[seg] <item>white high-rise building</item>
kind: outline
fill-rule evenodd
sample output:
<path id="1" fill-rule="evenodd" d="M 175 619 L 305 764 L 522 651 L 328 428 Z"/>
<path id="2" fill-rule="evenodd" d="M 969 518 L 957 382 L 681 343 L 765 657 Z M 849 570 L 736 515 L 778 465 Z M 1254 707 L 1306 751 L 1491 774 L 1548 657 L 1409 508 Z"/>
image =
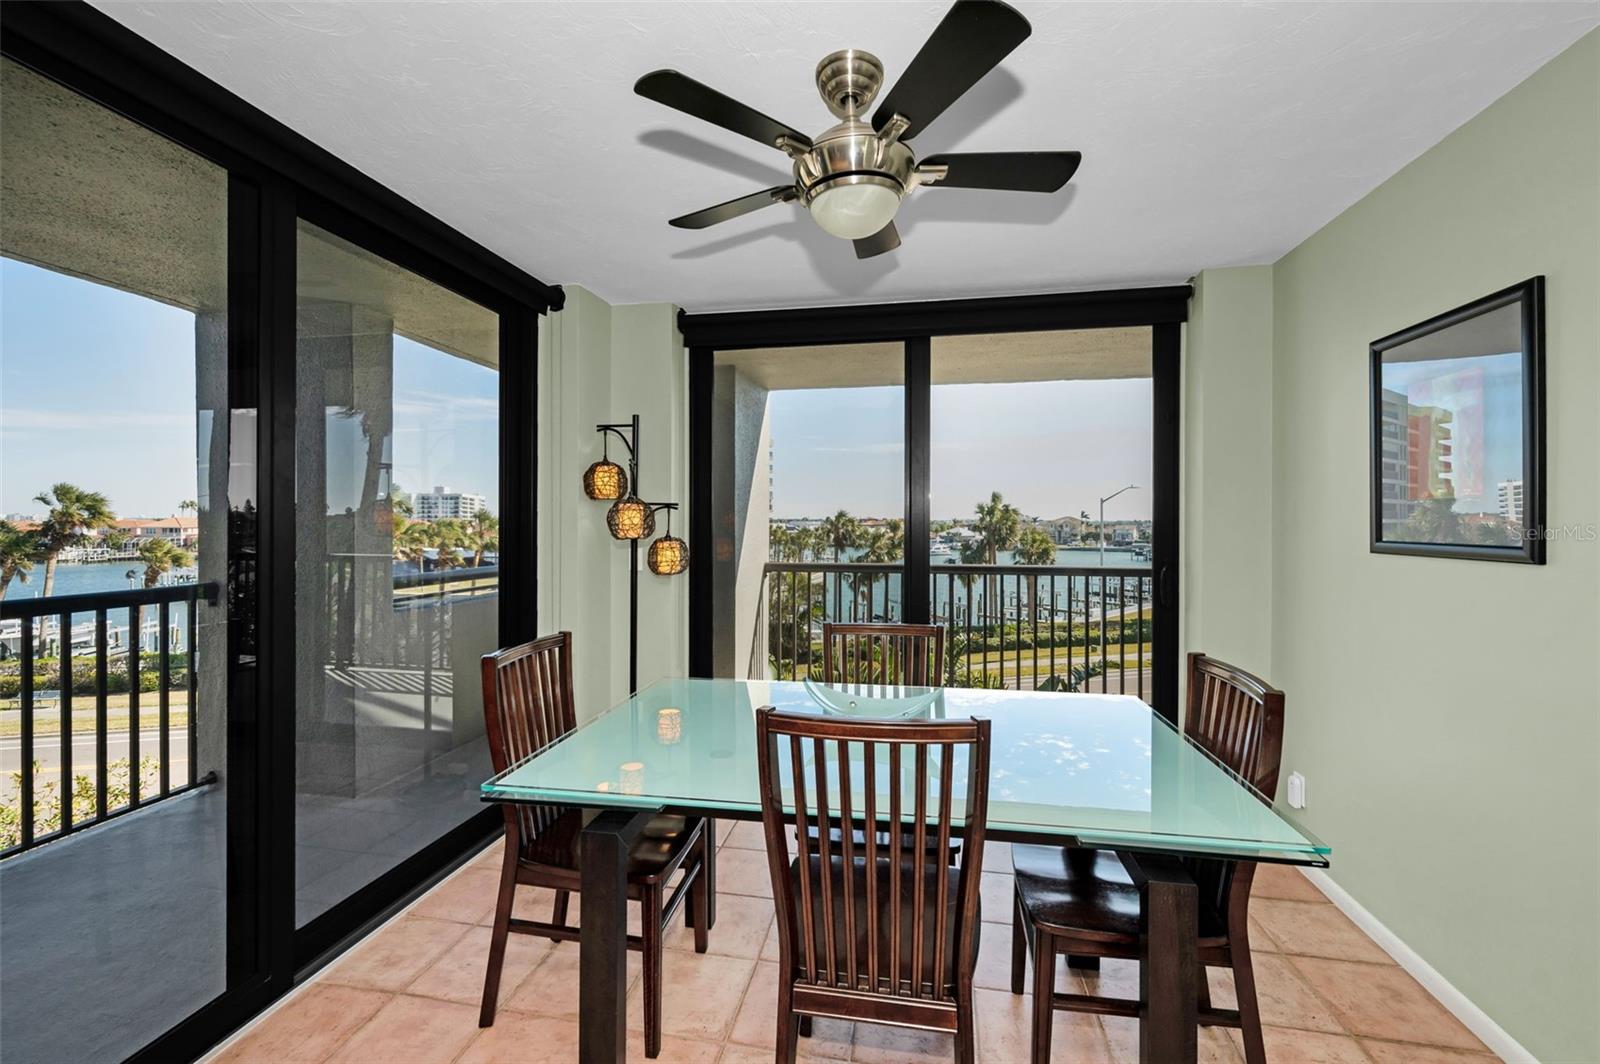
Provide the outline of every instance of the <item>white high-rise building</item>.
<path id="1" fill-rule="evenodd" d="M 415 519 L 429 521 L 445 519 L 468 519 L 486 508 L 486 496 L 464 492 L 454 492 L 449 486 L 437 485 L 432 492 L 417 493 L 413 502 Z"/>
<path id="2" fill-rule="evenodd" d="M 1523 522 L 1524 508 L 1523 483 L 1521 479 L 1500 481 L 1498 485 L 1498 514 L 1509 523 L 1519 524 Z"/>

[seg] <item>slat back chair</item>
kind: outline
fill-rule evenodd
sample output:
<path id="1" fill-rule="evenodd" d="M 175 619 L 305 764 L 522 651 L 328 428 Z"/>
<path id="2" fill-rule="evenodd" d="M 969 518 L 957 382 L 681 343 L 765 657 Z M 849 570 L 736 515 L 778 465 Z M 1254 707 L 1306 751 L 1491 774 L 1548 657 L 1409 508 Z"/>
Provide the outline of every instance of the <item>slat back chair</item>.
<path id="1" fill-rule="evenodd" d="M 828 683 L 939 686 L 944 657 L 944 630 L 941 626 L 885 623 L 842 623 L 826 622 L 823 626 L 823 680 Z"/>
<path id="2" fill-rule="evenodd" d="M 581 808 L 502 802 L 506 828 L 505 848 L 479 1022 L 484 1028 L 493 1024 L 508 934 L 520 933 L 562 941 L 577 940 L 581 928 L 567 924 L 570 894 L 582 888 L 576 852 L 586 816 Z M 643 953 L 643 997 L 646 1058 L 659 1056 L 662 1031 L 662 957 L 665 928 L 686 900 L 693 910 L 695 950 L 703 954 L 708 947 L 710 850 L 703 820 L 660 814 L 650 819 L 629 854 L 626 897 L 641 904 L 640 934 L 627 936 L 627 948 Z M 563 632 L 483 656 L 482 677 L 486 729 L 493 767 L 497 776 L 546 748 L 576 728 L 572 676 L 571 633 Z M 551 922 L 512 917 L 516 885 L 550 888 L 555 893 Z M 668 894 L 669 879 L 681 868 L 684 874 Z"/>
<path id="3" fill-rule="evenodd" d="M 1275 795 L 1280 768 L 1284 717 L 1284 693 L 1250 673 L 1196 651 L 1188 655 L 1187 695 L 1183 733 L 1251 786 L 1269 807 Z M 1255 863 L 1192 859 L 1187 863 L 1201 895 L 1225 915 L 1246 910 L 1255 868 Z"/>
<path id="4" fill-rule="evenodd" d="M 982 719 L 878 722 L 784 713 L 767 706 L 757 714 L 758 765 L 766 842 L 779 930 L 778 1057 L 794 1062 L 802 1019 L 823 1016 L 955 1032 L 958 1062 L 974 1061 L 972 983 L 980 923 L 979 896 L 988 790 L 990 723 Z M 957 832 L 965 839 L 956 865 L 940 860 Z M 965 753 L 964 788 L 958 800 L 955 785 L 958 753 Z M 851 823 L 855 830 L 834 832 L 807 830 L 820 823 Z M 789 809 L 783 791 L 785 767 L 790 788 Z M 789 839 L 794 838 L 799 853 L 790 861 Z"/>
<path id="5" fill-rule="evenodd" d="M 576 728 L 572 673 L 571 634 L 562 632 L 485 656 L 482 662 L 487 740 L 494 774 L 499 775 L 537 753 Z M 539 836 L 564 812 L 562 807 L 502 804 L 508 831 L 514 830 L 525 860 L 532 856 L 527 852 Z"/>
<path id="6" fill-rule="evenodd" d="M 1033 1061 L 1049 1061 L 1052 1008 L 1137 1017 L 1138 1001 L 1053 991 L 1055 956 L 1138 958 L 1139 895 L 1119 857 L 1108 851 L 1021 846 L 1013 847 L 1016 893 L 1012 966 L 1012 993 L 1023 993 L 1025 954 L 1031 945 L 1034 959 Z M 1199 892 L 1199 1023 L 1241 1028 L 1247 1064 L 1267 1064 L 1249 943 L 1248 906 L 1255 862 L 1192 858 L 1184 860 Z M 1263 803 L 1271 804 L 1278 779 L 1284 719 L 1284 694 L 1248 672 L 1194 652 L 1189 657 L 1184 734 L 1256 790 Z M 1204 967 L 1231 967 L 1238 1008 L 1212 1008 Z"/>

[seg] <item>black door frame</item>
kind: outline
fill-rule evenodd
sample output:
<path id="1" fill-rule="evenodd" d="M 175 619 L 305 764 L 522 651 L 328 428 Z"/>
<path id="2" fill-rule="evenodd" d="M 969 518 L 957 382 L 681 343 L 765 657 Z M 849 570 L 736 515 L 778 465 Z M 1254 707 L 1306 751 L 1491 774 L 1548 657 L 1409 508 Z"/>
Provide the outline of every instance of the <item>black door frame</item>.
<path id="1" fill-rule="evenodd" d="M 292 704 L 294 693 L 295 232 L 302 217 L 500 315 L 500 450 L 502 559 L 499 606 L 501 639 L 512 643 L 535 636 L 537 325 L 539 315 L 562 308 L 564 293 L 519 269 L 80 0 L 11 0 L 0 7 L 0 54 L 205 157 L 228 172 L 229 408 L 256 412 L 254 519 L 229 531 L 229 562 L 228 895 L 227 987 L 222 993 L 129 1058 L 150 1061 L 196 1058 L 296 984 L 329 954 L 397 908 L 500 830 L 500 815 L 487 807 L 297 932 L 294 922 L 294 717 L 273 708 Z"/>
<path id="2" fill-rule="evenodd" d="M 1153 391 L 1153 592 L 1158 606 L 1152 628 L 1155 661 L 1151 705 L 1175 723 L 1179 684 L 1181 326 L 1187 319 L 1191 285 L 1041 295 L 701 314 L 679 313 L 678 324 L 689 352 L 690 554 L 703 558 L 714 557 L 711 473 L 713 372 L 716 351 L 900 341 L 904 352 L 906 465 L 904 514 L 907 544 L 927 542 L 929 530 L 931 339 L 940 336 L 1120 327 L 1151 327 Z M 690 569 L 690 676 L 711 676 L 712 567 L 703 565 Z M 902 579 L 902 615 L 907 623 L 926 623 L 931 613 L 927 552 L 907 552 Z"/>

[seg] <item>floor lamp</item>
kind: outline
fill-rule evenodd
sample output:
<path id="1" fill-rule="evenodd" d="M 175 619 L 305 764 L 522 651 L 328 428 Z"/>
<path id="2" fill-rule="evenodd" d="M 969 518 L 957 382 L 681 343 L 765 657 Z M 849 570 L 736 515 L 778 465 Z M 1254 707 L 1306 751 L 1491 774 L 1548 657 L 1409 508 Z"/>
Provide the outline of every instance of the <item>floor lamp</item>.
<path id="1" fill-rule="evenodd" d="M 637 693 L 637 658 L 639 543 L 655 533 L 655 514 L 667 511 L 667 532 L 650 544 L 646 562 L 657 575 L 672 576 L 685 572 L 688 562 L 687 543 L 671 534 L 671 514 L 679 505 L 672 502 L 646 502 L 639 494 L 639 455 L 640 417 L 635 413 L 629 423 L 597 424 L 596 429 L 603 437 L 603 456 L 583 473 L 583 489 L 590 499 L 613 502 L 605 517 L 612 538 L 630 542 L 629 694 Z M 613 435 L 621 441 L 629 453 L 627 470 L 609 460 L 608 444 Z"/>

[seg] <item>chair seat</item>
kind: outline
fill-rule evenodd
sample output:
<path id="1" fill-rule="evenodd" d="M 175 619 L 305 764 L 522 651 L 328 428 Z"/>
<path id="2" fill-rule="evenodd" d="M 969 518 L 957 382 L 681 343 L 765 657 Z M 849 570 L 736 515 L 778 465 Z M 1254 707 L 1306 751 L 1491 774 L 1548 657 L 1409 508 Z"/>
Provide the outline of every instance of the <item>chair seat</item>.
<path id="1" fill-rule="evenodd" d="M 869 949 L 877 949 L 879 979 L 886 981 L 891 977 L 891 927 L 895 904 L 899 909 L 901 979 L 911 978 L 915 884 L 912 861 L 902 860 L 899 899 L 892 898 L 890 860 L 876 860 L 876 943 L 868 943 L 867 861 L 859 856 L 851 862 L 851 902 L 857 973 L 863 981 L 867 978 Z M 941 861 L 927 860 L 923 870 L 923 939 L 920 980 L 926 986 L 939 985 L 948 990 L 955 985 L 955 934 L 960 870 Z M 829 884 L 836 970 L 841 981 L 849 979 L 844 881 L 846 876 L 843 857 L 831 856 Z M 819 855 L 810 855 L 810 892 L 813 917 L 815 961 L 819 980 L 826 981 L 827 961 L 822 889 L 822 863 Z M 937 890 L 939 876 L 947 878 L 942 972 L 935 973 L 935 951 Z M 800 858 L 790 863 L 790 876 L 797 905 L 802 903 Z M 803 943 L 797 943 L 794 954 L 795 971 L 804 979 L 805 961 Z M 973 956 L 976 952 L 980 919 L 972 920 Z"/>
<path id="2" fill-rule="evenodd" d="M 630 882 L 652 882 L 672 872 L 702 829 L 702 819 L 672 815 L 656 815 L 649 820 L 630 851 L 627 875 Z M 598 811 L 564 807 L 543 826 L 535 837 L 525 843 L 521 859 L 524 863 L 554 867 L 576 871 L 580 870 L 579 841 L 583 827 L 596 815 Z"/>
<path id="3" fill-rule="evenodd" d="M 1141 910 L 1141 895 L 1115 851 L 1018 844 L 1012 847 L 1015 887 L 1025 913 L 1034 926 L 1056 936 L 1111 945 L 1138 946 Z M 1226 940 L 1226 923 L 1214 906 L 1201 897 L 1198 930 L 1201 946 L 1215 945 Z"/>

